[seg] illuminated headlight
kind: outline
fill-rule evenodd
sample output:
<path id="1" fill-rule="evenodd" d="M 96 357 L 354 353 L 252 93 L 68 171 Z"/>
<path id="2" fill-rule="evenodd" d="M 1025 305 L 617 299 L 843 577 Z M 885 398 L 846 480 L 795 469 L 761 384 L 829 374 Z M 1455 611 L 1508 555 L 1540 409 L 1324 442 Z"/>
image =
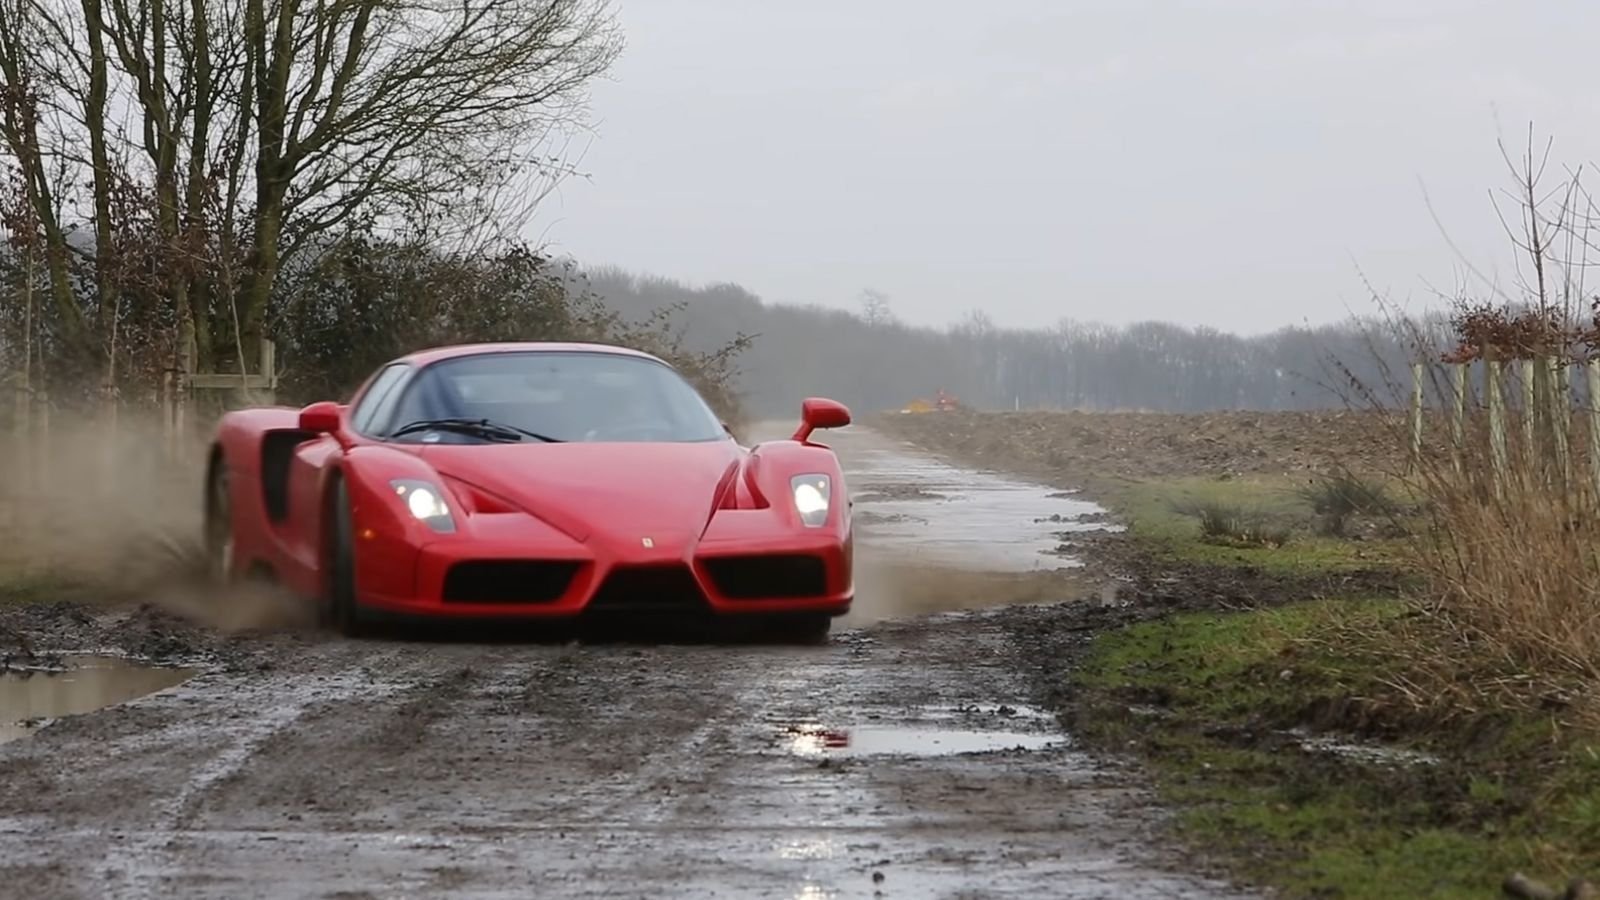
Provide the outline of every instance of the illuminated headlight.
<path id="1" fill-rule="evenodd" d="M 795 507 L 805 525 L 809 527 L 819 527 L 826 521 L 831 497 L 831 480 L 829 476 L 820 474 L 795 476 L 791 481 L 792 490 Z"/>
<path id="2" fill-rule="evenodd" d="M 391 485 L 412 515 L 437 532 L 449 533 L 454 531 L 454 523 L 451 513 L 440 492 L 436 487 L 425 481 L 400 479 L 392 481 Z"/>

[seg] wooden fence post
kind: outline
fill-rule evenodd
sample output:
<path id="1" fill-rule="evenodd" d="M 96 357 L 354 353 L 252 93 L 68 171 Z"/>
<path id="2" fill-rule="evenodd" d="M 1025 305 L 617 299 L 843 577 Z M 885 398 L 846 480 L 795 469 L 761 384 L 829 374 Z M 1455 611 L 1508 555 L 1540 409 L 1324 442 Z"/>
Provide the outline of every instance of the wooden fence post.
<path id="1" fill-rule="evenodd" d="M 275 354 L 275 343 L 268 339 L 262 339 L 259 352 L 259 372 L 263 385 L 262 391 L 264 395 L 255 402 L 265 405 L 274 405 L 276 401 L 276 380 L 277 370 Z"/>
<path id="2" fill-rule="evenodd" d="M 1545 359 L 1546 370 L 1545 382 L 1546 390 L 1545 417 L 1549 431 L 1553 456 L 1551 468 L 1554 482 L 1564 489 L 1570 484 L 1569 446 L 1571 425 L 1570 380 L 1563 360 L 1552 354 Z"/>
<path id="3" fill-rule="evenodd" d="M 1503 369 L 1501 360 L 1491 359 L 1486 362 L 1486 387 L 1494 487 L 1497 497 L 1503 498 L 1504 485 L 1507 469 L 1507 439 L 1505 423 L 1503 391 Z"/>
<path id="4" fill-rule="evenodd" d="M 1600 357 L 1588 361 L 1586 368 L 1588 395 L 1587 408 L 1589 447 L 1589 463 L 1591 478 L 1591 485 L 1595 497 L 1600 498 Z"/>
<path id="5" fill-rule="evenodd" d="M 1518 364 L 1520 375 L 1521 401 L 1521 421 L 1523 448 L 1530 467 L 1536 465 L 1537 455 L 1535 421 L 1537 398 L 1535 379 L 1536 366 L 1533 359 L 1521 359 Z"/>

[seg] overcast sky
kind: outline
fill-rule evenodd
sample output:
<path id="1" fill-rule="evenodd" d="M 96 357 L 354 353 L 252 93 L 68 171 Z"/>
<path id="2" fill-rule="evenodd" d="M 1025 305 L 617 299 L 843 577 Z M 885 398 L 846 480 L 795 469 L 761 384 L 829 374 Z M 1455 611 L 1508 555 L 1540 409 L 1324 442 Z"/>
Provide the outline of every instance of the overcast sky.
<path id="1" fill-rule="evenodd" d="M 884 291 L 904 320 L 939 325 L 980 307 L 1002 325 L 1048 325 L 1064 317 L 1111 322 L 1158 319 L 1251 332 L 1371 310 L 1357 268 L 1397 299 L 1424 302 L 1430 283 L 1453 287 L 1463 271 L 1427 211 L 1423 186 L 1451 235 L 1476 264 L 1505 268 L 1504 239 L 1487 194 L 1508 184 L 1495 139 L 1502 134 L 1520 151 L 1530 121 L 1566 164 L 1600 161 L 1600 75 L 1592 65 L 1600 8 L 1593 0 L 1478 2 L 1474 0 L 1193 0 L 871 0 L 783 3 L 742 0 L 615 0 L 629 45 L 611 75 L 593 91 L 594 130 L 581 163 L 591 180 L 566 184 L 535 221 L 537 236 L 588 264 L 611 264 L 697 283 L 735 281 L 769 300 L 851 306 L 865 286 Z"/>

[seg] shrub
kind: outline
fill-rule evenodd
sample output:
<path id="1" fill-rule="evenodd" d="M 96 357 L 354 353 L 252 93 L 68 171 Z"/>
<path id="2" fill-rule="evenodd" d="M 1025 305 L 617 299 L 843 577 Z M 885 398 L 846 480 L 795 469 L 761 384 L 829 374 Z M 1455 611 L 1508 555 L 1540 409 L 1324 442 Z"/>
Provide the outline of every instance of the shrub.
<path id="1" fill-rule="evenodd" d="M 1261 514 L 1234 505 L 1212 501 L 1198 501 L 1174 504 L 1174 512 L 1198 519 L 1202 539 L 1212 543 L 1251 547 L 1280 547 L 1291 539 L 1288 529 L 1273 525 Z"/>
<path id="2" fill-rule="evenodd" d="M 1322 520 L 1321 532 L 1331 536 L 1343 536 L 1347 530 L 1348 521 L 1353 515 L 1391 516 L 1398 512 L 1398 506 L 1382 483 L 1365 479 L 1350 473 L 1338 473 L 1316 481 L 1300 489 L 1299 495 Z"/>

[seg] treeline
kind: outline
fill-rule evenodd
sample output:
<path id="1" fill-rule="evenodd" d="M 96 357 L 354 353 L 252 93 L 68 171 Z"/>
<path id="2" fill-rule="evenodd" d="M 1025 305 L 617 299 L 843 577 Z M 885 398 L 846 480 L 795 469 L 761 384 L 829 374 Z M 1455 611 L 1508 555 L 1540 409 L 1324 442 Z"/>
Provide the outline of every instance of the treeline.
<path id="1" fill-rule="evenodd" d="M 750 350 L 739 358 L 738 384 L 748 410 L 761 415 L 791 415 L 806 394 L 827 394 L 863 410 L 894 409 L 943 389 L 971 406 L 1108 410 L 1200 411 L 1222 409 L 1290 410 L 1338 407 L 1365 389 L 1387 397 L 1406 379 L 1417 325 L 1374 318 L 1318 327 L 1293 327 L 1254 337 L 1153 322 L 1121 327 L 1065 322 L 1049 330 L 999 329 L 980 313 L 971 314 L 959 325 L 944 329 L 911 326 L 896 320 L 884 297 L 865 293 L 861 311 L 767 303 L 739 286 L 724 283 L 696 289 L 668 279 L 635 275 L 613 267 L 585 272 L 586 287 L 623 316 L 643 317 L 664 306 L 675 306 L 688 346 L 715 347 L 740 335 L 752 335 Z M 1425 325 L 1428 332 L 1449 327 L 1443 320 Z"/>

